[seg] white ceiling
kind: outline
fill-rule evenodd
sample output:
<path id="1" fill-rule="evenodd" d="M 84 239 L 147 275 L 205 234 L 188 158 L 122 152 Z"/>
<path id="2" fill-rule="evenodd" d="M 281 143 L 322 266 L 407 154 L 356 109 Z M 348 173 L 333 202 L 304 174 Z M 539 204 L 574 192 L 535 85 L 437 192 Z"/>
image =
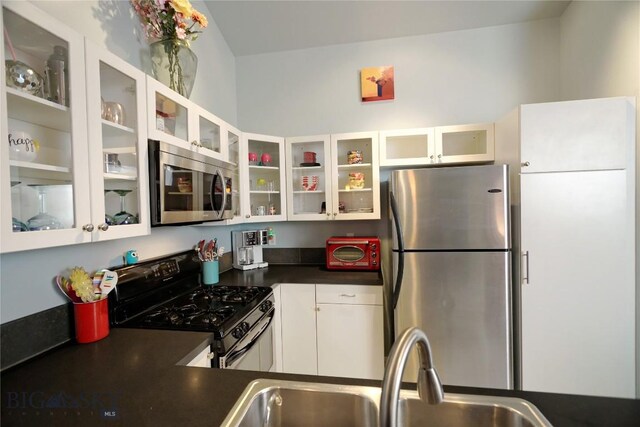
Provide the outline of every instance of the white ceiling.
<path id="1" fill-rule="evenodd" d="M 373 40 L 410 36 L 507 24 L 557 17 L 562 14 L 570 2 L 561 0 L 463 1 L 452 0 L 444 1 L 348 1 L 344 0 L 272 1 L 268 0 L 256 1 L 235 0 L 230 1 L 205 0 L 210 13 L 205 13 L 215 21 L 235 56 L 239 56 Z"/>

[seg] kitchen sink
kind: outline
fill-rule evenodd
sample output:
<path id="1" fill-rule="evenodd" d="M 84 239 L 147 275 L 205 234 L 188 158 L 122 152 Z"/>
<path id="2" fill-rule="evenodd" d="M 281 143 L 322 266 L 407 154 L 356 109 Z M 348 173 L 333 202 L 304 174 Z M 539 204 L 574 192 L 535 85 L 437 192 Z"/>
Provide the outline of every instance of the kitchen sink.
<path id="1" fill-rule="evenodd" d="M 305 426 L 309 427 L 322 426 L 338 427 L 349 426 L 378 427 L 378 412 L 381 388 L 372 387 L 324 384 L 260 379 L 252 382 L 244 391 L 222 424 L 223 427 L 247 427 L 251 426 L 274 427 Z M 437 405 L 429 405 L 421 401 L 415 391 L 401 390 L 397 425 L 405 427 L 424 426 L 513 426 L 522 427 L 551 425 L 535 406 L 524 400 L 516 398 L 456 394 L 446 393 L 444 401 Z"/>

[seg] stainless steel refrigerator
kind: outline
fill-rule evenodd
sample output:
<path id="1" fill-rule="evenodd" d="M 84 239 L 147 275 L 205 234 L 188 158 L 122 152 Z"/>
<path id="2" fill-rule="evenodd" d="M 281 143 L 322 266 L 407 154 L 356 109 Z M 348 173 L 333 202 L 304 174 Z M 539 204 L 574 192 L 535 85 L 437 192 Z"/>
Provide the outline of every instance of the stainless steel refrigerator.
<path id="1" fill-rule="evenodd" d="M 511 247 L 509 211 L 508 165 L 484 165 L 392 171 L 390 182 L 390 201 L 393 235 L 393 285 L 391 302 L 394 309 L 395 337 L 410 326 L 417 326 L 426 332 L 432 348 L 435 366 L 444 384 L 496 388 L 513 388 L 513 369 L 511 285 Z M 413 354 L 403 378 L 408 381 L 415 381 L 417 373 L 416 354 Z"/>

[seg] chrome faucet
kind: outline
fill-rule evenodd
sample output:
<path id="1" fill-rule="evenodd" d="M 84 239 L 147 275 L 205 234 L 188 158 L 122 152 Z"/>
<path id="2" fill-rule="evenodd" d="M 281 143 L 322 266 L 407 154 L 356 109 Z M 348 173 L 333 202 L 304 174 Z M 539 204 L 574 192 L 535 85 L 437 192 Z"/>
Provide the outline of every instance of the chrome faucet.
<path id="1" fill-rule="evenodd" d="M 399 396 L 402 379 L 405 368 L 410 352 L 414 345 L 418 345 L 420 364 L 417 382 L 417 387 L 420 398 L 428 404 L 437 404 L 442 402 L 444 398 L 443 388 L 432 361 L 430 344 L 426 335 L 421 329 L 413 328 L 406 329 L 392 347 L 384 376 L 380 401 L 379 427 L 397 427 Z"/>

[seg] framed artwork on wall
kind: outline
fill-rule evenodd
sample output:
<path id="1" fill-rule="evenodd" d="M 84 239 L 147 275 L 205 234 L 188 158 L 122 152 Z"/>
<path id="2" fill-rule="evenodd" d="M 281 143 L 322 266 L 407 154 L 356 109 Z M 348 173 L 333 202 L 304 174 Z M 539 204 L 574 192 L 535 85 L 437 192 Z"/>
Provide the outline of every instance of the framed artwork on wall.
<path id="1" fill-rule="evenodd" d="M 362 102 L 368 102 L 384 100 L 394 100 L 394 66 L 381 66 L 379 67 L 362 68 L 360 73 L 361 87 L 361 94 Z"/>

